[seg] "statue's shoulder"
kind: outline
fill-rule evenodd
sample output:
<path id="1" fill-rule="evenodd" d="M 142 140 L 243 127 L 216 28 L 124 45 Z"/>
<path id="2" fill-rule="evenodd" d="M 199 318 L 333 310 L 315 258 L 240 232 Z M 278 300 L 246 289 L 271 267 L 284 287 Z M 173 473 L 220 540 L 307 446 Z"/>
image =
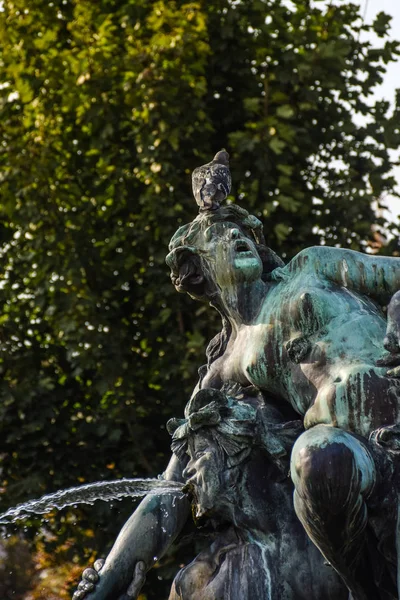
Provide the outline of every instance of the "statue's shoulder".
<path id="1" fill-rule="evenodd" d="M 300 251 L 288 264 L 294 266 L 297 268 L 307 266 L 317 262 L 324 261 L 335 260 L 344 253 L 343 249 L 329 246 L 311 246 Z M 352 252 L 348 250 L 345 252 Z"/>
<path id="2" fill-rule="evenodd" d="M 312 246 L 302 250 L 295 256 L 283 267 L 276 268 L 271 274 L 270 280 L 275 281 L 288 281 L 294 277 L 307 274 L 310 275 L 317 274 L 320 279 L 329 271 L 329 266 L 337 265 L 344 261 L 356 261 L 365 258 L 362 254 L 352 250 L 326 246 Z"/>
<path id="3" fill-rule="evenodd" d="M 309 273 L 316 269 L 317 265 L 323 260 L 329 260 L 329 255 L 331 255 L 333 260 L 335 257 L 335 252 L 336 248 L 317 246 L 312 246 L 302 250 L 289 261 L 285 266 L 276 268 L 271 272 L 269 280 L 277 282 L 282 281 L 288 281 L 300 274 Z"/>

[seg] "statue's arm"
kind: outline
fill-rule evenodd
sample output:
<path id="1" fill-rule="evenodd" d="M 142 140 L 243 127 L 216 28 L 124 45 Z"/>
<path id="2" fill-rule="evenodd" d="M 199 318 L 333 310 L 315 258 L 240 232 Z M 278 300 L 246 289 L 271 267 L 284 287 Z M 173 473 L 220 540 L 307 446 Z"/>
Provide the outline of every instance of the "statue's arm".
<path id="1" fill-rule="evenodd" d="M 282 269 L 277 269 L 277 276 L 280 270 L 283 276 L 315 274 L 320 278 L 327 280 L 354 291 L 368 296 L 382 305 L 388 304 L 392 295 L 400 288 L 400 259 L 396 258 L 370 255 L 346 249 L 321 246 L 308 248 L 302 251 L 296 256 Z"/>
<path id="2" fill-rule="evenodd" d="M 134 576 L 135 566 L 139 561 L 144 563 L 144 571 L 149 570 L 171 545 L 184 526 L 190 511 L 190 504 L 186 496 L 178 492 L 165 494 L 149 494 L 141 503 L 123 527 L 101 570 L 99 581 L 96 585 L 95 591 L 85 596 L 86 600 L 115 600 L 128 589 Z M 174 455 L 164 475 L 165 480 L 182 480 L 182 471 L 184 466 Z"/>

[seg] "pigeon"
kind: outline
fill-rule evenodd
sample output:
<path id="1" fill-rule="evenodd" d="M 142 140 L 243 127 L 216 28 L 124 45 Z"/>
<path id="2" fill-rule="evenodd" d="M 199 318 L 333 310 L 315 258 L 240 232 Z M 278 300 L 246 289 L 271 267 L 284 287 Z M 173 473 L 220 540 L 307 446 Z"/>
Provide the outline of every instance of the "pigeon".
<path id="1" fill-rule="evenodd" d="M 225 149 L 221 149 L 214 157 L 212 161 L 195 169 L 192 175 L 192 186 L 195 199 L 199 207 L 200 212 L 211 210 L 217 210 L 230 192 L 231 188 L 231 176 L 229 168 L 229 155 Z"/>

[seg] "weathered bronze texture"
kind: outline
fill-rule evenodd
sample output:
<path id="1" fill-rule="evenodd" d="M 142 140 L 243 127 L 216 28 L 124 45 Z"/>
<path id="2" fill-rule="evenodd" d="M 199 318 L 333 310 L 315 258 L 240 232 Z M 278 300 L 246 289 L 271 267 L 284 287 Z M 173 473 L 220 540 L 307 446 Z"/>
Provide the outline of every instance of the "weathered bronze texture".
<path id="1" fill-rule="evenodd" d="M 286 265 L 266 244 L 261 222 L 238 205 L 215 206 L 202 204 L 199 215 L 173 235 L 167 260 L 175 288 L 209 304 L 221 313 L 222 329 L 207 347 L 207 364 L 200 369 L 200 379 L 185 410 L 185 418 L 172 420 L 168 426 L 173 436 L 173 456 L 164 478 L 186 483 L 187 498 L 176 495 L 146 497 L 125 526 L 104 565 L 94 592 L 78 591 L 74 599 L 111 600 L 131 589 L 126 598 L 136 598 L 146 571 L 177 537 L 189 515 L 192 502 L 194 519 L 218 530 L 214 543 L 176 576 L 170 598 L 190 600 L 291 599 L 347 598 L 349 590 L 354 600 L 389 600 L 398 598 L 398 474 L 400 390 L 400 260 L 323 246 L 303 250 Z M 389 305 L 387 322 L 383 311 Z"/>

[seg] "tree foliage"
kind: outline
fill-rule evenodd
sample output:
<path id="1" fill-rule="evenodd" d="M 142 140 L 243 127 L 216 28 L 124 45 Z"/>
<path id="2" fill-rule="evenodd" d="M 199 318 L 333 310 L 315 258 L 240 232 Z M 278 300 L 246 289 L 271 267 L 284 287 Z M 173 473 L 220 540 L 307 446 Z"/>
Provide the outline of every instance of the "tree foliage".
<path id="1" fill-rule="evenodd" d="M 64 487 L 101 478 L 156 474 L 167 462 L 169 441 L 163 425 L 170 416 L 181 414 L 203 359 L 204 344 L 218 325 L 216 316 L 174 293 L 164 262 L 168 241 L 177 226 L 194 218 L 197 209 L 190 192 L 190 172 L 224 146 L 230 151 L 234 185 L 233 197 L 264 220 L 269 245 L 288 258 L 307 245 L 326 243 L 366 250 L 375 224 L 384 224 L 376 212 L 387 193 L 395 193 L 389 150 L 400 145 L 400 95 L 395 106 L 370 98 L 387 65 L 399 55 L 399 44 L 388 37 L 390 18 L 380 12 L 372 26 L 364 25 L 355 4 L 323 5 L 302 0 L 201 0 L 197 2 L 133 0 L 5 0 L 0 17 L 0 168 L 1 172 L 0 249 L 3 266 L 0 275 L 0 400 L 3 507 Z M 86 530 L 91 524 L 95 537 L 79 536 L 66 519 L 55 521 L 62 542 L 74 533 L 86 555 L 101 541 L 112 538 L 122 518 L 111 524 L 104 506 L 82 514 Z M 363 35 L 373 30 L 382 43 L 373 46 Z"/>

